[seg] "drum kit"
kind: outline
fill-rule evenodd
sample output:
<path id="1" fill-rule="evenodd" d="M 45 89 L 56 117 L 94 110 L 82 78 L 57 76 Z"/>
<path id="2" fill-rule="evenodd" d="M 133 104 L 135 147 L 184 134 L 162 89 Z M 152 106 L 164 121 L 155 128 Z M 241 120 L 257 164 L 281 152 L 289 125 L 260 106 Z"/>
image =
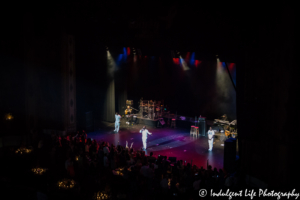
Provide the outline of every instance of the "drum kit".
<path id="1" fill-rule="evenodd" d="M 145 100 L 141 99 L 139 103 L 140 104 L 139 109 L 140 107 L 139 114 L 144 118 L 155 119 L 162 116 L 163 106 L 162 104 L 161 106 L 161 101 L 159 101 Z M 125 115 L 133 113 L 131 111 L 130 113 L 125 111 Z M 137 110 L 131 107 L 130 107 L 130 109 Z"/>
<path id="2" fill-rule="evenodd" d="M 158 107 L 152 106 L 145 106 L 143 110 L 144 111 L 143 114 L 144 118 L 155 119 L 159 116 L 160 116 L 160 111 L 162 110 Z"/>

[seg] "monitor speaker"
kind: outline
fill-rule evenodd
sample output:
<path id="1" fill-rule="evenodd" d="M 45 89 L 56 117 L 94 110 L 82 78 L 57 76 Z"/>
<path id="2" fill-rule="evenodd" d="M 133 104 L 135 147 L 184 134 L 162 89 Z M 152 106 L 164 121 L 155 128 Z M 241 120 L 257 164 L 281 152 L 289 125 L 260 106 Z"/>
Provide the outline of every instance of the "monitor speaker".
<path id="1" fill-rule="evenodd" d="M 198 127 L 199 125 L 199 133 L 201 136 L 205 136 L 206 130 L 206 122 L 204 121 L 200 121 Z"/>

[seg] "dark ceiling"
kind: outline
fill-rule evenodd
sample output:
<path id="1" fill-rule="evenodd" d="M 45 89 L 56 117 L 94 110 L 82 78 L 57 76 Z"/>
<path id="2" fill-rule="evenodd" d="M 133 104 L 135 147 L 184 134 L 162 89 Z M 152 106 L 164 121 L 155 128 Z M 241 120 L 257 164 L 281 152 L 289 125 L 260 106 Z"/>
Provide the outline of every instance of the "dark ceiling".
<path id="1" fill-rule="evenodd" d="M 238 3 L 234 3 L 210 1 L 175 1 L 171 3 L 164 3 L 158 0 L 150 1 L 139 1 L 135 0 L 125 1 L 118 0 L 108 1 L 93 0 L 87 1 L 78 0 L 76 1 L 52 1 L 35 3 L 25 2 L 21 4 L 14 4 L 11 1 L 2 7 L 4 12 L 1 12 L 1 17 L 2 23 L 10 35 L 20 24 L 25 13 L 32 13 L 34 18 L 39 20 L 42 29 L 43 23 L 47 23 L 56 17 L 67 19 L 66 26 L 70 32 L 80 37 L 90 37 L 95 38 L 95 41 L 109 46 L 127 46 L 144 47 L 156 49 L 164 48 L 183 51 L 193 51 L 208 52 L 214 54 L 225 54 L 232 58 L 236 56 L 243 45 L 246 45 L 257 39 L 260 26 L 264 25 L 273 26 L 277 24 L 281 17 L 281 9 L 285 6 L 282 4 L 253 4 L 242 2 Z"/>

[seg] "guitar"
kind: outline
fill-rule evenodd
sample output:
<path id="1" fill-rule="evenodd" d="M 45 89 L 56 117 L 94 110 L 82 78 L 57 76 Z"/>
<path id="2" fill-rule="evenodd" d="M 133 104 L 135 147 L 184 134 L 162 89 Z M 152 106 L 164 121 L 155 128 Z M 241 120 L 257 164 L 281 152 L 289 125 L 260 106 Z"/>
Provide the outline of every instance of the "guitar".
<path id="1" fill-rule="evenodd" d="M 126 109 L 125 111 L 125 115 L 129 114 L 127 113 L 131 114 L 132 110 L 133 109 Z"/>
<path id="2" fill-rule="evenodd" d="M 227 137 L 231 135 L 231 132 L 229 130 L 225 130 L 225 136 L 227 136 Z"/>

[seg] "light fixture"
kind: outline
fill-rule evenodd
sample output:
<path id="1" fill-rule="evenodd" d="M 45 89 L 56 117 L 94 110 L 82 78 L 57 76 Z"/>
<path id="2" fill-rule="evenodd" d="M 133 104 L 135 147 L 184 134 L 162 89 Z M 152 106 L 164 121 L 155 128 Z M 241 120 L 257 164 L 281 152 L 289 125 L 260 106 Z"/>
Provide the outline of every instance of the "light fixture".
<path id="1" fill-rule="evenodd" d="M 9 113 L 5 115 L 5 119 L 8 120 L 12 120 L 14 118 L 11 113 Z"/>

